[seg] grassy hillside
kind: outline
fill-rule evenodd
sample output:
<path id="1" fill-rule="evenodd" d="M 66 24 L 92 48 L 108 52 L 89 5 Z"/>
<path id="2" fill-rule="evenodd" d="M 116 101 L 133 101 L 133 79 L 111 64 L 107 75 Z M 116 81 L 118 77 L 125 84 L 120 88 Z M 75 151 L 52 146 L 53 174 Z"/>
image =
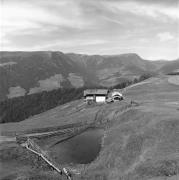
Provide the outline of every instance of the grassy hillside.
<path id="1" fill-rule="evenodd" d="M 84 88 L 77 88 L 59 89 L 50 91 L 46 91 L 39 93 L 24 96 L 10 99 L 6 100 L 7 101 L 0 102 L 0 123 L 19 122 L 31 116 L 44 112 L 57 106 L 77 99 L 81 99 L 83 96 L 83 90 L 89 87 L 83 87 Z M 109 88 L 114 88 L 121 89 L 132 84 L 142 81 L 150 77 L 152 75 L 148 74 L 144 74 L 139 77 L 140 78 L 135 78 L 134 81 L 124 80 L 123 82 L 112 87 Z M 90 87 L 91 88 L 105 88 L 103 87 L 98 86 L 96 87 Z"/>
<path id="2" fill-rule="evenodd" d="M 74 176 L 74 180 L 173 180 L 178 179 L 179 175 L 179 123 L 178 119 L 179 115 L 179 87 L 176 82 L 179 78 L 175 78 L 175 83 L 171 83 L 170 76 L 160 76 L 143 81 L 125 88 L 123 92 L 125 100 L 120 102 L 109 104 L 93 106 L 85 106 L 82 101 L 77 100 L 55 108 L 21 122 L 17 123 L 13 123 L 1 124 L 0 127 L 4 133 L 14 131 L 19 132 L 23 130 L 34 129 L 38 127 L 47 127 L 82 122 L 94 123 L 96 127 L 100 127 L 104 129 L 104 135 L 101 142 L 101 150 L 97 158 L 92 162 L 88 164 L 70 164 L 70 167 L 80 172 L 79 175 Z M 38 173 L 32 157 L 28 155 L 24 157 L 24 151 L 21 156 L 18 155 L 19 147 L 15 147 L 12 143 L 5 143 L 0 146 L 0 150 L 2 154 L 1 158 L 4 157 L 3 162 L 8 166 L 11 171 L 4 167 L 2 170 L 1 177 L 12 177 L 8 179 L 24 177 L 33 179 L 57 179 L 62 177 L 57 177 L 55 172 L 46 169 L 45 165 L 39 166 Z M 55 149 L 46 149 L 49 153 L 53 150 L 54 156 L 58 154 L 58 146 L 53 146 Z M 28 162 L 26 166 L 22 163 L 23 159 Z M 56 139 L 51 138 L 50 144 Z M 75 150 L 76 146 L 70 146 Z M 8 156 L 5 152 L 11 152 Z M 18 169 L 15 167 L 18 163 Z M 29 165 L 30 161 L 33 164 Z M 82 143 L 77 146 L 83 145 Z"/>
<path id="3" fill-rule="evenodd" d="M 35 94 L 24 96 L 17 98 L 10 99 L 2 102 L 0 102 L 0 123 L 17 122 L 21 121 L 29 117 L 30 116 L 41 113 L 57 106 L 68 102 L 71 101 L 82 98 L 83 94 L 83 90 L 82 88 L 76 89 L 71 88 L 69 89 L 61 89 L 55 90 L 48 92 L 43 92 Z"/>

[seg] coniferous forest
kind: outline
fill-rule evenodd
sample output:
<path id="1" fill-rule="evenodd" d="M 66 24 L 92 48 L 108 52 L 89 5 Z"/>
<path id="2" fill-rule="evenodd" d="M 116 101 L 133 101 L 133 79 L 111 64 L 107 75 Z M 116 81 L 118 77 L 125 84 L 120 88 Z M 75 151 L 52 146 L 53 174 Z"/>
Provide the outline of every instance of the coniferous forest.
<path id="1" fill-rule="evenodd" d="M 14 98 L 5 100 L 5 101 L 0 102 L 0 123 L 19 122 L 24 120 L 30 117 L 31 116 L 44 112 L 55 107 L 59 105 L 61 105 L 74 100 L 81 99 L 83 96 L 83 90 L 89 88 L 89 87 L 82 87 L 83 88 L 78 88 L 58 89 L 50 91 L 44 91 L 40 93 L 33 94 Z M 139 77 L 140 78 L 136 78 L 133 80 L 128 80 L 109 88 L 110 89 L 121 89 L 126 87 L 132 84 L 142 81 L 151 77 L 151 75 L 149 74 L 144 74 Z M 106 88 L 104 87 L 98 86 L 100 87 L 90 87 L 91 88 Z"/>

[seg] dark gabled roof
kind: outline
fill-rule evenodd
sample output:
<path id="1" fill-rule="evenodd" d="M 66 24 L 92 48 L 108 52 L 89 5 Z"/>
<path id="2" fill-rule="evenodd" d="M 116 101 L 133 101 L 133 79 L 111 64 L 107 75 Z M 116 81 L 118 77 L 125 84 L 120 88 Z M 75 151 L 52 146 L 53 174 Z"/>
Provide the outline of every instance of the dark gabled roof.
<path id="1" fill-rule="evenodd" d="M 86 89 L 88 90 L 84 90 L 84 96 L 91 95 L 107 95 L 108 93 L 108 89 Z"/>

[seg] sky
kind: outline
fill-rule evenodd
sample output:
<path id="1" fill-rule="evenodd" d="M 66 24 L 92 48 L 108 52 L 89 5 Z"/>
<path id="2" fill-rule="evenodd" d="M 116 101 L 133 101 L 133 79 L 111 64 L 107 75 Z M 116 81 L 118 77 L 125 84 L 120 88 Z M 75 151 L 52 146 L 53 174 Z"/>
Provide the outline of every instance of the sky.
<path id="1" fill-rule="evenodd" d="M 61 51 L 66 53 L 70 52 L 86 54 L 112 54 L 135 53 L 146 59 L 153 60 L 164 59 L 169 60 L 173 60 L 179 57 L 179 0 L 0 0 L 0 51 L 44 51 L 48 50 L 53 51 Z"/>

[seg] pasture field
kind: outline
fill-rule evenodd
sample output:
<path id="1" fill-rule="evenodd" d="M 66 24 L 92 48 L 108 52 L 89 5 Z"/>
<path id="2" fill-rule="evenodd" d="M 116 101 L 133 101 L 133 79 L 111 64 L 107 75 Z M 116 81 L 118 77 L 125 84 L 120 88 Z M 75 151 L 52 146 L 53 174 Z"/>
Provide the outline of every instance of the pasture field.
<path id="1" fill-rule="evenodd" d="M 18 123 L 0 124 L 2 134 L 9 133 L 32 132 L 42 128 L 62 126 L 73 123 L 93 124 L 95 128 L 100 128 L 104 130 L 101 138 L 101 148 L 97 157 L 90 162 L 86 163 L 82 161 L 77 163 L 71 162 L 69 158 L 65 166 L 81 173 L 73 176 L 73 180 L 179 180 L 179 94 L 178 77 L 170 76 L 159 76 L 127 88 L 123 91 L 124 101 L 102 105 L 88 106 L 84 104 L 82 100 L 71 102 L 30 118 Z M 64 179 L 60 176 L 40 159 L 33 154 L 27 151 L 13 142 L 8 141 L 0 143 L 0 154 L 1 166 L 0 179 Z M 55 160 L 61 159 L 59 152 L 68 153 L 75 159 L 75 150 L 87 143 L 81 143 L 81 138 L 77 139 L 78 135 L 74 140 L 72 139 L 63 144 L 52 147 L 51 151 L 47 148 L 46 150 L 53 153 Z M 47 139 L 39 139 L 37 142 L 42 145 L 46 143 L 52 143 L 58 140 L 58 136 Z M 85 137 L 89 134 L 90 133 L 85 133 Z M 77 157 L 82 159 L 82 155 Z M 87 137 L 88 141 L 93 142 Z M 70 151 L 74 148 L 74 152 Z"/>

